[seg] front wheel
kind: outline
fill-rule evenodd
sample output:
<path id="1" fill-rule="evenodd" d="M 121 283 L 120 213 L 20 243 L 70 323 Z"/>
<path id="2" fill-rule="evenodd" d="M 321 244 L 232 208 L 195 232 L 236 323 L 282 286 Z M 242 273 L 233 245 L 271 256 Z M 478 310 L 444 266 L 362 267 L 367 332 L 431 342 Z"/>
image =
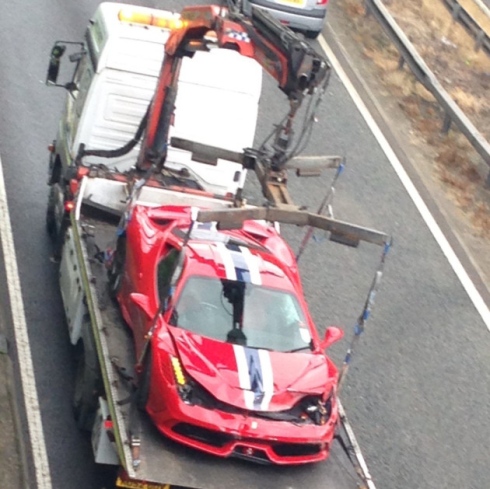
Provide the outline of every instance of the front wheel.
<path id="1" fill-rule="evenodd" d="M 46 229 L 53 243 L 53 257 L 57 262 L 61 258 L 61 254 L 64 241 L 64 236 L 68 223 L 68 218 L 64 208 L 64 195 L 62 187 L 59 183 L 51 184 L 46 213 Z"/>
<path id="2" fill-rule="evenodd" d="M 55 183 L 51 185 L 48 198 L 48 202 L 46 212 L 46 230 L 53 240 L 57 239 L 61 225 L 62 216 L 60 216 L 60 205 L 62 209 L 63 203 L 63 192 L 61 187 L 59 183 Z"/>

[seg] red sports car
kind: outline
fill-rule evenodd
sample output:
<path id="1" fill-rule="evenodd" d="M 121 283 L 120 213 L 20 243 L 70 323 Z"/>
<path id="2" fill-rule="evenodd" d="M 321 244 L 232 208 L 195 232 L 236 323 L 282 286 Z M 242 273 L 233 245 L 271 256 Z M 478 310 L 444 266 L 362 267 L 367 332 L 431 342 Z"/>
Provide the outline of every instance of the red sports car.
<path id="1" fill-rule="evenodd" d="M 305 302 L 294 254 L 272 225 L 264 222 L 246 221 L 241 229 L 221 231 L 212 223 L 191 225 L 190 207 L 168 206 L 153 208 L 135 206 L 124 237 L 120 238 L 109 278 L 126 321 L 133 331 L 137 358 L 144 358 L 140 387 L 140 403 L 147 411 L 156 427 L 166 436 L 181 443 L 221 457 L 235 456 L 266 463 L 299 464 L 320 461 L 328 456 L 338 417 L 336 390 L 338 370 L 323 350 L 342 337 L 342 331 L 334 326 L 327 329 L 324 339 L 320 341 Z"/>

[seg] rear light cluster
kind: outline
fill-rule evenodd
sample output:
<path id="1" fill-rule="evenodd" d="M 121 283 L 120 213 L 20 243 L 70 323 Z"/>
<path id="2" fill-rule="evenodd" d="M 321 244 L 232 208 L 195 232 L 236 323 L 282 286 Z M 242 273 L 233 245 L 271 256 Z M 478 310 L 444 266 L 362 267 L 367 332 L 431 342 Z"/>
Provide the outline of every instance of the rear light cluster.
<path id="1" fill-rule="evenodd" d="M 316 4 L 319 5 L 326 5 L 328 2 L 328 0 L 317 0 Z"/>

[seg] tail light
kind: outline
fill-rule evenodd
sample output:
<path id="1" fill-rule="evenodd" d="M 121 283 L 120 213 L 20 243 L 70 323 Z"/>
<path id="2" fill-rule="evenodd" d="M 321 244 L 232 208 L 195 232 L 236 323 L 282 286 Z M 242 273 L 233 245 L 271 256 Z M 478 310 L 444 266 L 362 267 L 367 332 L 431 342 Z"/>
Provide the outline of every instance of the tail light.
<path id="1" fill-rule="evenodd" d="M 328 2 L 328 0 L 317 0 L 316 4 L 319 5 L 326 5 Z"/>
<path id="2" fill-rule="evenodd" d="M 90 173 L 90 169 L 88 167 L 80 166 L 79 166 L 77 170 L 76 177 L 77 180 L 81 180 L 82 178 L 86 176 Z"/>
<path id="3" fill-rule="evenodd" d="M 75 206 L 74 202 L 70 200 L 71 201 L 66 201 L 64 204 L 64 208 L 67 213 L 71 212 L 74 208 Z"/>

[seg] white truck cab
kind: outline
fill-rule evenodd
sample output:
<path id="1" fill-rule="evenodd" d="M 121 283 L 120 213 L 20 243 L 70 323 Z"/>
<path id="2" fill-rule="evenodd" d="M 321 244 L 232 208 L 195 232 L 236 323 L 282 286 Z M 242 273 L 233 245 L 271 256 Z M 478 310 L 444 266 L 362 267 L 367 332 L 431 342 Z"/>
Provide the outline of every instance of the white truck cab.
<path id="1" fill-rule="evenodd" d="M 89 23 L 84 42 L 79 44 L 82 50 L 69 57 L 77 63 L 72 81 L 64 85 L 69 91 L 57 135 L 52 148 L 50 184 L 57 183 L 66 169 L 74 163 L 81 142 L 88 149 L 112 150 L 122 147 L 133 138 L 154 94 L 164 54 L 164 46 L 169 34 L 169 29 L 179 22 L 179 16 L 166 11 L 114 3 L 102 3 Z M 231 50 L 217 48 L 209 52 L 197 52 L 193 58 L 185 58 L 181 69 L 174 122 L 170 135 L 204 144 L 238 152 L 253 145 L 262 83 L 262 69 L 256 61 Z M 239 164 L 221 160 L 214 166 L 193 161 L 190 151 L 169 147 L 166 168 L 185 171 L 204 190 L 220 196 L 233 195 L 244 181 L 245 172 Z M 84 164 L 103 164 L 110 168 L 125 172 L 135 165 L 139 149 L 139 143 L 128 153 L 117 158 L 85 157 Z M 71 43 L 57 43 L 64 51 Z"/>

